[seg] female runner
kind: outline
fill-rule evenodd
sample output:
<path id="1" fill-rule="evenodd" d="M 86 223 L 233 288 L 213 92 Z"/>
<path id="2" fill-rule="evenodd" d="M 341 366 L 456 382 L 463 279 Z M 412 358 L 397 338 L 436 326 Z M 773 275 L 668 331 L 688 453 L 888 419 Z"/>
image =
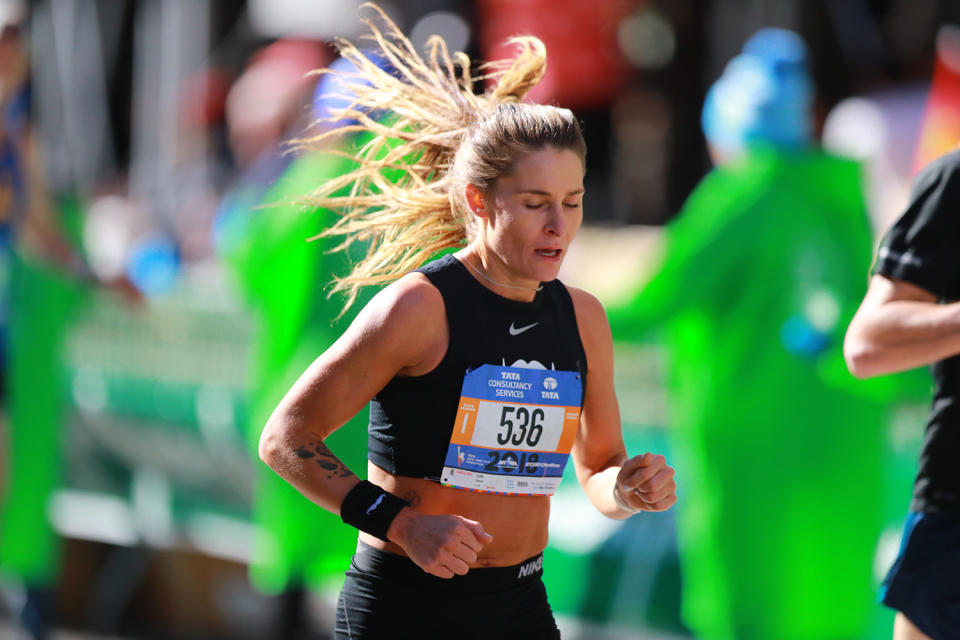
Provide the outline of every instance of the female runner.
<path id="1" fill-rule="evenodd" d="M 545 50 L 537 38 L 517 38 L 518 56 L 491 76 L 493 83 L 481 96 L 474 93 L 467 57 L 459 53 L 451 59 L 441 38 L 433 38 L 425 61 L 382 13 L 386 28 L 370 27 L 381 50 L 369 57 L 347 42 L 340 51 L 358 70 L 346 79 L 356 100 L 336 116 L 375 136 L 356 155 L 358 169 L 319 188 L 315 202 L 344 212 L 333 232 L 372 242 L 368 255 L 340 285 L 354 292 L 361 285 L 393 280 L 368 303 L 345 333 L 296 382 L 270 417 L 260 441 L 260 458 L 311 500 L 360 530 L 358 547 L 338 602 L 336 638 L 559 638 L 541 578 L 550 502 L 568 456 L 572 457 L 579 482 L 599 512 L 619 520 L 639 511 L 662 511 L 676 503 L 674 472 L 660 454 L 626 455 L 613 383 L 612 340 L 605 312 L 595 296 L 557 281 L 558 270 L 581 223 L 586 148 L 578 123 L 567 109 L 519 102 L 545 73 Z M 361 480 L 326 447 L 323 440 L 370 402 L 368 480 Z M 451 246 L 460 250 L 411 270 Z M 346 184 L 356 185 L 348 196 L 332 196 Z M 388 105 L 390 114 L 367 115 Z"/>

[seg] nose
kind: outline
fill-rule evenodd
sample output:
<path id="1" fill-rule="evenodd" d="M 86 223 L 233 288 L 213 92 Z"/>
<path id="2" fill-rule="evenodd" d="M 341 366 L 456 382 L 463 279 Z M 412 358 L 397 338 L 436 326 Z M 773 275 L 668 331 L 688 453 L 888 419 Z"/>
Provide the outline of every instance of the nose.
<path id="1" fill-rule="evenodd" d="M 563 207 L 563 203 L 559 202 L 552 205 L 549 209 L 547 219 L 544 226 L 545 231 L 550 235 L 561 236 L 566 232 L 568 224 Z"/>

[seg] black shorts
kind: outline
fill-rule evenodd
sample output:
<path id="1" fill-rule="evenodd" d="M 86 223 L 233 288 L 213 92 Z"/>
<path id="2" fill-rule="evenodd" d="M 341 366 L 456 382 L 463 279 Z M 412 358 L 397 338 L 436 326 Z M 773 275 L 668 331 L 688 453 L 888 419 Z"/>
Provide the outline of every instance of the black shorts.
<path id="1" fill-rule="evenodd" d="M 901 612 L 920 630 L 935 640 L 958 637 L 960 626 L 960 517 L 951 514 L 913 512 L 909 514 L 905 526 L 900 551 L 881 588 L 881 599 L 884 604 Z"/>
<path id="2" fill-rule="evenodd" d="M 472 569 L 466 575 L 444 580 L 426 573 L 407 558 L 373 548 L 361 542 L 346 574 L 346 579 L 337 604 L 335 639 L 353 640 L 457 638 L 468 639 L 512 638 L 528 640 L 558 640 L 560 634 L 548 603 L 542 579 L 542 554 L 514 566 Z"/>

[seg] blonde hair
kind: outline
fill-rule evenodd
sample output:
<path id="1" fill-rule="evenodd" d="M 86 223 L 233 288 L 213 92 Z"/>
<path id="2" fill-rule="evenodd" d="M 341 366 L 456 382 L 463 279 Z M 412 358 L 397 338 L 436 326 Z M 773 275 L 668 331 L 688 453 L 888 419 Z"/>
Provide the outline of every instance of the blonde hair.
<path id="1" fill-rule="evenodd" d="M 514 59 L 489 63 L 480 67 L 484 75 L 472 77 L 470 59 L 462 52 L 450 54 L 443 39 L 434 35 L 428 40 L 426 61 L 378 6 L 366 4 L 384 24 L 383 28 L 364 18 L 377 45 L 376 60 L 348 41 L 337 42 L 340 52 L 357 70 L 340 78 L 353 94 L 345 97 L 350 106 L 333 110 L 326 120 L 355 122 L 296 142 L 298 148 L 309 148 L 343 132 L 367 132 L 372 138 L 352 154 L 336 150 L 356 160 L 356 168 L 320 186 L 305 200 L 311 205 L 339 210 L 341 218 L 320 236 L 342 236 L 341 250 L 356 241 L 369 242 L 368 252 L 349 275 L 337 279 L 334 290 L 347 290 L 349 307 L 361 286 L 393 281 L 444 249 L 463 246 L 473 235 L 473 216 L 465 203 L 465 184 L 473 184 L 486 193 L 501 176 L 509 175 L 518 156 L 547 146 L 573 150 L 585 162 L 586 148 L 578 122 L 568 109 L 519 102 L 546 73 L 546 50 L 541 40 L 529 36 L 510 39 L 519 49 Z M 474 82 L 496 79 L 486 91 L 477 95 Z M 390 110 L 382 118 L 373 113 L 386 107 Z M 316 73 L 339 73 L 325 68 Z"/>

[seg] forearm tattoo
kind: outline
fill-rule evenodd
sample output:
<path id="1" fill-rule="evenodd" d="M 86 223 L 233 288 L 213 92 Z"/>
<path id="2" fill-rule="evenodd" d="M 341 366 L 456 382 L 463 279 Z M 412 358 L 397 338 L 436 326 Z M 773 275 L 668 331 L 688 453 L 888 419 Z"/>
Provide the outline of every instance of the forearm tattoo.
<path id="1" fill-rule="evenodd" d="M 409 503 L 411 507 L 418 507 L 421 501 L 421 498 L 417 492 L 412 490 L 406 492 L 400 496 L 401 498 Z"/>
<path id="2" fill-rule="evenodd" d="M 347 477 L 354 474 L 342 463 L 341 463 L 325 444 L 322 440 L 317 440 L 298 447 L 294 451 L 297 456 L 302 459 L 314 459 L 317 464 L 328 473 L 327 480 L 337 477 Z"/>

